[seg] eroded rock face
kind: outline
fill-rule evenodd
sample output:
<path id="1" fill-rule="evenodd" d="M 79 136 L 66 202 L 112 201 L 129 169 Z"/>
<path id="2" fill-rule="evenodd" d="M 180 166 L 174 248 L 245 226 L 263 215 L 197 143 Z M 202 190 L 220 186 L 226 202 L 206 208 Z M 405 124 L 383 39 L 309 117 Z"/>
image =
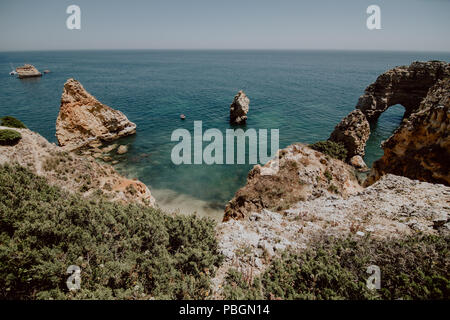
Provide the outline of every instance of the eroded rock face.
<path id="1" fill-rule="evenodd" d="M 349 160 L 349 164 L 351 165 L 359 171 L 364 172 L 369 170 L 369 169 L 361 156 L 357 155 L 355 155 Z"/>
<path id="2" fill-rule="evenodd" d="M 372 171 L 366 182 L 369 186 L 386 173 L 390 173 L 424 181 L 450 185 L 450 77 L 435 84 L 429 91 L 427 96 L 420 105 L 417 112 L 411 115 L 408 119 L 404 119 L 400 126 L 389 139 L 383 143 L 384 155 L 374 163 Z"/>
<path id="3" fill-rule="evenodd" d="M 375 121 L 386 109 L 393 105 L 400 104 L 404 106 L 405 110 L 405 118 L 418 110 L 420 104 L 427 94 L 428 90 L 439 80 L 443 79 L 450 76 L 450 64 L 445 62 L 437 61 L 431 61 L 429 62 L 414 62 L 409 66 L 402 66 L 394 68 L 380 75 L 374 83 L 367 87 L 364 94 L 360 97 L 356 108 L 361 110 L 364 114 L 369 122 Z"/>
<path id="4" fill-rule="evenodd" d="M 360 110 L 356 109 L 348 114 L 335 128 L 330 136 L 329 140 L 335 142 L 343 144 L 347 150 L 347 159 L 350 159 L 355 156 L 359 156 L 363 157 L 365 154 L 365 146 L 370 134 L 370 125 L 365 116 Z"/>
<path id="5" fill-rule="evenodd" d="M 427 95 L 430 88 L 434 86 L 442 80 L 450 78 L 450 64 L 445 62 L 437 61 L 431 61 L 427 62 L 415 62 L 408 66 L 402 66 L 394 68 L 380 75 L 375 82 L 367 87 L 364 94 L 359 99 L 356 109 L 343 119 L 336 127 L 328 140 L 344 144 L 348 151 L 347 161 L 349 161 L 355 156 L 364 156 L 364 152 L 365 146 L 370 134 L 370 129 L 369 122 L 376 121 L 381 114 L 388 108 L 393 105 L 400 104 L 404 106 L 405 110 L 404 118 L 406 119 L 412 114 L 420 110 L 422 102 Z M 396 170 L 392 173 L 401 174 L 399 170 Z"/>
<path id="6" fill-rule="evenodd" d="M 147 186 L 143 183 L 137 180 L 128 179 L 116 172 L 112 166 L 105 164 L 101 164 L 90 157 L 81 156 L 50 143 L 43 137 L 38 134 L 27 129 L 14 129 L 21 133 L 22 137 L 21 141 L 14 146 L 0 146 L 0 164 L 18 164 L 29 169 L 36 174 L 45 178 L 49 184 L 60 187 L 70 192 L 77 192 L 87 197 L 96 197 L 99 193 L 111 200 L 125 203 L 134 202 L 150 206 L 155 206 L 155 200 Z"/>
<path id="7" fill-rule="evenodd" d="M 298 252 L 308 247 L 313 241 L 322 241 L 327 238 L 368 237 L 376 239 L 399 238 L 419 232 L 426 234 L 437 234 L 450 232 L 450 210 L 448 204 L 450 200 L 450 187 L 411 180 L 407 178 L 388 174 L 382 177 L 378 182 L 358 193 L 344 199 L 330 195 L 296 203 L 282 213 L 266 210 L 252 212 L 247 220 L 233 220 L 217 225 L 217 235 L 220 251 L 224 256 L 224 261 L 213 280 L 215 290 L 214 295 L 220 298 L 223 281 L 229 269 L 251 270 L 254 277 L 262 273 L 272 260 L 287 250 Z"/>
<path id="8" fill-rule="evenodd" d="M 25 66 L 17 67 L 16 70 L 17 74 L 18 72 L 18 77 L 22 79 L 25 78 L 34 77 L 38 77 L 42 76 L 42 73 L 38 71 L 38 69 L 32 65 L 28 64 L 23 65 Z"/>
<path id="9" fill-rule="evenodd" d="M 245 124 L 247 119 L 247 114 L 249 110 L 249 106 L 250 100 L 245 94 L 242 90 L 238 92 L 238 93 L 234 98 L 233 102 L 230 107 L 230 123 L 235 124 Z"/>
<path id="10" fill-rule="evenodd" d="M 266 209 L 280 211 L 299 201 L 305 201 L 325 195 L 331 195 L 345 198 L 362 190 L 355 176 L 353 168 L 339 160 L 331 158 L 302 144 L 295 144 L 279 151 L 279 171 L 271 175 L 260 174 L 265 169 L 273 167 L 274 160 L 270 161 L 262 167 L 257 164 L 249 173 L 246 186 L 237 191 L 234 198 L 227 204 L 223 221 L 246 219 L 251 212 L 256 212 Z"/>
<path id="11" fill-rule="evenodd" d="M 136 133 L 136 125 L 128 120 L 126 116 L 121 112 L 113 109 L 101 103 L 94 97 L 87 92 L 79 82 L 73 79 L 70 79 L 65 83 L 61 101 L 60 111 L 57 119 L 56 128 L 56 135 L 59 145 L 64 147 L 69 150 L 80 148 L 96 140 L 110 141 L 125 136 Z"/>

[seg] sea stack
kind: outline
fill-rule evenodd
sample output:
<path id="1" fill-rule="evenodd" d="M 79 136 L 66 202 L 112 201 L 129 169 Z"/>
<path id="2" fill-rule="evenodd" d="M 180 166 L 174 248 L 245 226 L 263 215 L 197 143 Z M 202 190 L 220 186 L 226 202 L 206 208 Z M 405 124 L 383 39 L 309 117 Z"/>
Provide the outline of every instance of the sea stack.
<path id="1" fill-rule="evenodd" d="M 73 150 L 85 146 L 94 141 L 109 141 L 136 133 L 136 124 L 131 123 L 123 113 L 108 106 L 103 104 L 85 90 L 81 83 L 73 79 L 68 79 L 64 85 L 60 108 L 56 124 L 56 135 L 59 145 L 69 150 Z"/>
<path id="2" fill-rule="evenodd" d="M 42 75 L 42 73 L 38 71 L 38 69 L 32 65 L 28 64 L 23 65 L 25 66 L 17 67 L 16 70 L 17 74 L 20 79 L 26 78 L 37 77 L 41 77 Z"/>
<path id="3" fill-rule="evenodd" d="M 245 124 L 247 119 L 247 114 L 249 110 L 249 106 L 250 100 L 242 90 L 238 92 L 238 93 L 234 98 L 233 102 L 230 107 L 230 123 L 235 124 Z"/>

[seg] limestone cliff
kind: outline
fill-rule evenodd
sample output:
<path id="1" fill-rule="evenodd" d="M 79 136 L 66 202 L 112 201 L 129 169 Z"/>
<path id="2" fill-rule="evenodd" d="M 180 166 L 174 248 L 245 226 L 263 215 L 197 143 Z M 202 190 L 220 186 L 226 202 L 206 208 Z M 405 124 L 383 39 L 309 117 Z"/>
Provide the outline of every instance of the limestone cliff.
<path id="1" fill-rule="evenodd" d="M 333 195 L 345 198 L 362 190 L 356 178 L 352 167 L 339 160 L 330 157 L 301 144 L 296 144 L 279 151 L 279 170 L 270 176 L 261 174 L 262 169 L 273 167 L 274 160 L 270 161 L 262 167 L 257 164 L 249 173 L 246 185 L 236 192 L 235 196 L 227 205 L 225 210 L 224 221 L 232 219 L 246 219 L 253 212 L 257 212 L 266 209 L 281 211 L 287 208 L 294 203 L 316 198 L 323 195 Z"/>
<path id="2" fill-rule="evenodd" d="M 386 109 L 393 105 L 400 104 L 405 107 L 405 118 L 417 111 L 422 101 L 428 93 L 428 90 L 440 80 L 446 78 L 450 77 L 450 64 L 445 62 L 437 61 L 431 61 L 427 62 L 414 62 L 409 66 L 402 66 L 394 68 L 380 75 L 377 80 L 366 88 L 365 92 L 359 99 L 356 108 L 361 110 L 364 114 L 369 122 L 375 121 Z"/>
<path id="3" fill-rule="evenodd" d="M 228 269 L 233 268 L 256 275 L 265 269 L 267 262 L 287 249 L 298 251 L 304 249 L 319 235 L 327 237 L 365 236 L 383 239 L 420 233 L 431 234 L 450 234 L 450 161 L 450 110 L 450 74 L 449 63 L 432 61 L 423 63 L 417 62 L 408 67 L 395 68 L 380 76 L 374 84 L 370 85 L 354 110 L 337 125 L 329 140 L 344 144 L 350 153 L 346 159 L 357 167 L 364 165 L 361 158 L 370 132 L 369 121 L 373 121 L 391 105 L 402 104 L 406 110 L 403 122 L 390 138 L 383 144 L 384 156 L 376 162 L 368 179 L 370 186 L 362 187 L 358 184 L 353 168 L 339 160 L 332 159 L 299 143 L 279 151 L 280 170 L 272 175 L 261 175 L 262 168 L 273 167 L 274 159 L 262 167 L 257 165 L 250 171 L 246 185 L 240 189 L 226 207 L 223 222 L 217 229 L 220 250 L 226 257 L 214 280 L 216 297 L 220 297 L 221 285 Z"/>
<path id="4" fill-rule="evenodd" d="M 12 164 L 16 163 L 31 170 L 38 175 L 44 177 L 50 184 L 58 186 L 70 192 L 78 192 L 85 196 L 97 196 L 101 195 L 113 201 L 128 202 L 135 202 L 151 206 L 155 206 L 155 200 L 147 186 L 141 182 L 137 180 L 125 178 L 116 172 L 113 167 L 106 164 L 100 164 L 91 157 L 85 157 L 77 155 L 72 152 L 68 152 L 57 146 L 48 142 L 45 138 L 27 129 L 13 129 L 19 131 L 23 137 L 15 146 L 0 146 L 0 164 L 8 163 Z M 1 130 L 6 127 L 0 127 Z"/>
<path id="5" fill-rule="evenodd" d="M 348 114 L 335 128 L 330 136 L 329 140 L 335 142 L 342 143 L 347 150 L 347 160 L 348 160 L 355 156 L 359 156 L 363 157 L 365 154 L 365 146 L 370 134 L 370 126 L 364 114 L 360 110 L 356 109 Z"/>
<path id="6" fill-rule="evenodd" d="M 366 183 L 370 185 L 386 173 L 390 173 L 424 181 L 450 185 L 450 77 L 437 82 L 429 91 L 427 95 L 418 108 L 417 112 L 412 114 L 409 118 L 404 120 L 400 126 L 389 139 L 382 144 L 384 151 L 382 158 L 376 161 Z"/>
<path id="7" fill-rule="evenodd" d="M 327 194 L 309 201 L 299 201 L 281 213 L 270 210 L 256 210 L 248 215 L 248 219 L 236 221 L 232 219 L 219 225 L 217 229 L 219 248 L 225 259 L 213 280 L 215 290 L 214 295 L 220 299 L 223 282 L 228 270 L 232 268 L 257 276 L 266 268 L 269 262 L 287 250 L 298 252 L 306 248 L 318 238 L 339 237 L 368 237 L 378 239 L 398 238 L 419 233 L 430 234 L 445 234 L 450 232 L 450 209 L 448 205 L 450 198 L 450 187 L 411 180 L 407 178 L 388 174 L 371 186 L 345 199 L 335 195 Z"/>
<path id="8" fill-rule="evenodd" d="M 95 140 L 106 141 L 110 141 L 125 136 L 136 133 L 136 125 L 128 120 L 126 116 L 121 112 L 103 104 L 87 92 L 79 82 L 73 79 L 68 79 L 64 86 L 59 113 L 56 125 L 56 136 L 60 146 L 64 147 L 68 150 L 79 148 Z"/>
<path id="9" fill-rule="evenodd" d="M 356 108 L 338 124 L 328 140 L 344 144 L 348 151 L 347 162 L 355 162 L 354 156 L 363 156 L 366 143 L 370 134 L 369 122 L 375 122 L 381 114 L 392 105 L 400 104 L 405 107 L 404 119 L 408 119 L 413 114 L 423 108 L 422 103 L 429 93 L 430 88 L 436 88 L 444 84 L 443 80 L 450 78 L 450 64 L 445 62 L 437 61 L 414 62 L 409 66 L 402 66 L 394 68 L 380 75 L 375 82 L 367 87 L 364 94 L 360 97 Z M 434 179 L 428 180 L 429 174 L 425 176 L 421 169 L 416 175 L 405 172 L 416 169 L 421 161 L 417 162 L 411 158 L 411 162 L 416 162 L 407 169 L 404 164 L 396 163 L 390 163 L 394 168 L 389 172 L 397 174 L 404 174 L 409 177 L 418 178 L 422 177 L 427 181 L 438 181 Z M 434 139 L 437 135 L 427 134 L 426 139 Z M 424 143 L 423 138 L 417 137 L 421 142 L 417 146 Z M 375 173 L 371 181 L 378 178 Z M 421 163 L 426 166 L 427 159 Z M 428 144 L 432 145 L 434 141 L 430 140 Z M 392 138 L 390 146 L 395 142 Z M 403 171 L 397 167 L 405 167 Z M 409 155 L 403 159 L 407 161 Z M 382 173 L 382 168 L 377 172 Z M 423 153 L 426 149 L 421 148 Z"/>

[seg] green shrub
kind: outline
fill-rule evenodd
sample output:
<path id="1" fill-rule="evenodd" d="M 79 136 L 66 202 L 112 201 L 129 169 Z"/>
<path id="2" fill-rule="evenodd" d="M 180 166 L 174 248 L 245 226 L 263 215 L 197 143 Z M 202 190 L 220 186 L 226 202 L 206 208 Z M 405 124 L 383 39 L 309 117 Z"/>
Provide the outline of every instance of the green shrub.
<path id="1" fill-rule="evenodd" d="M 346 159 L 347 155 L 347 151 L 344 145 L 342 144 L 330 141 L 320 141 L 313 144 L 309 145 L 309 147 L 332 157 L 343 161 Z"/>
<path id="2" fill-rule="evenodd" d="M 203 299 L 209 295 L 211 278 L 222 257 L 218 252 L 213 220 L 191 216 L 170 216 L 157 209 L 132 204 L 126 205 L 109 202 L 100 196 L 95 199 L 86 199 L 78 195 L 73 195 L 48 185 L 44 179 L 36 176 L 23 167 L 0 166 L 0 299 L 147 299 L 152 297 L 158 299 Z M 66 272 L 70 264 L 81 267 L 81 290 L 69 292 L 65 283 L 69 276 Z"/>
<path id="3" fill-rule="evenodd" d="M 5 130 L 0 130 L 0 145 L 5 145 L 9 146 L 14 145 L 19 142 L 22 137 L 20 133 L 16 131 L 7 129 L 3 129 Z"/>
<path id="4" fill-rule="evenodd" d="M 224 289 L 225 297 L 229 299 L 385 299 L 450 299 L 450 263 L 449 248 L 450 238 L 442 236 L 419 236 L 415 235 L 404 239 L 378 241 L 367 238 L 363 239 L 323 239 L 301 253 L 285 252 L 281 258 L 275 259 L 262 275 L 250 284 L 244 280 L 243 275 L 235 270 L 231 270 L 228 274 Z M 376 265 L 380 267 L 381 275 L 381 289 L 372 291 L 367 288 L 366 281 L 369 276 L 366 268 L 371 265 Z"/>
<path id="5" fill-rule="evenodd" d="M 262 292 L 261 281 L 258 277 L 250 284 L 248 280 L 246 280 L 243 274 L 234 269 L 230 269 L 226 277 L 226 286 L 224 287 L 224 291 L 226 295 L 226 299 L 231 300 L 260 300 L 265 299 Z"/>
<path id="6" fill-rule="evenodd" d="M 6 116 L 0 119 L 0 126 L 2 126 L 14 128 L 27 128 L 24 123 L 23 123 L 19 120 L 13 117 L 9 116 Z"/>

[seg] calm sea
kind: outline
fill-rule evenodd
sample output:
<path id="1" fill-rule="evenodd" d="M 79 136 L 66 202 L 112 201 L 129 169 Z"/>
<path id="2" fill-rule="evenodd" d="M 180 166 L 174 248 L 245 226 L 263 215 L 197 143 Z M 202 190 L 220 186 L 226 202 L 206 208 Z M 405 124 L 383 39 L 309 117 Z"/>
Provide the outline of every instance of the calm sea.
<path id="1" fill-rule="evenodd" d="M 153 51 L 77 51 L 0 53 L 0 116 L 11 115 L 21 119 L 31 129 L 38 132 L 52 142 L 56 142 L 55 125 L 64 81 L 72 77 L 80 81 L 88 91 L 103 103 L 120 110 L 139 127 L 137 135 L 120 141 L 129 145 L 130 151 L 122 157 L 117 169 L 129 176 L 138 178 L 150 186 L 161 206 L 171 210 L 179 208 L 181 212 L 193 212 L 219 217 L 227 201 L 231 199 L 238 188 L 244 185 L 251 165 L 173 165 L 170 156 L 175 142 L 170 141 L 172 131 L 180 127 L 193 131 L 193 120 L 202 120 L 204 129 L 217 128 L 224 132 L 229 127 L 229 106 L 238 90 L 244 90 L 251 100 L 246 129 L 280 129 L 280 148 L 295 142 L 310 143 L 327 138 L 334 127 L 354 106 L 366 87 L 381 73 L 397 65 L 407 65 L 416 60 L 450 60 L 450 53 L 307 51 Z M 372 132 L 366 151 L 366 161 L 369 165 L 383 154 L 379 143 L 390 135 L 402 119 L 403 107 L 395 105 L 382 115 Z M 11 63 L 14 67 L 27 63 L 35 65 L 39 70 L 50 69 L 51 73 L 39 79 L 21 80 L 8 75 Z M 181 112 L 188 117 L 184 122 L 179 119 Z"/>

